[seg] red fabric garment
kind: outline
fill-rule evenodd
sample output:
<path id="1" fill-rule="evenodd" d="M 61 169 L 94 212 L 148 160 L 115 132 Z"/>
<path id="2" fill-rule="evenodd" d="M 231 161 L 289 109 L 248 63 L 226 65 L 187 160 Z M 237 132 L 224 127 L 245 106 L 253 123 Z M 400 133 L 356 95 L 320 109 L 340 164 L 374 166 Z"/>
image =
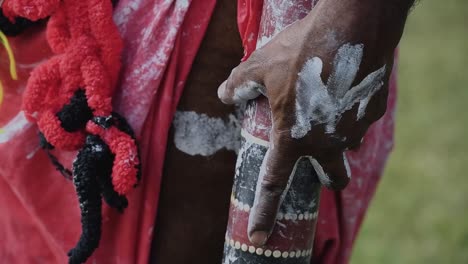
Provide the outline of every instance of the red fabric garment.
<path id="1" fill-rule="evenodd" d="M 312 263 L 329 264 L 340 264 L 349 263 L 352 247 L 371 199 L 375 191 L 389 154 L 393 146 L 394 116 L 396 101 L 396 73 L 395 67 L 389 83 L 389 95 L 386 115 L 370 127 L 359 150 L 346 152 L 350 166 L 352 178 L 346 189 L 340 192 L 334 192 L 327 190 L 322 191 L 314 245 Z M 313 6 L 313 0 L 297 0 L 293 1 L 271 0 L 238 0 L 238 19 L 239 27 L 247 57 L 254 51 L 256 47 L 265 44 L 265 39 L 260 33 L 272 27 L 276 27 L 274 34 L 278 32 L 278 23 L 281 28 L 305 15 Z M 260 19 L 264 8 L 270 10 L 271 17 L 277 16 L 278 21 L 271 21 L 267 18 Z"/>
<path id="2" fill-rule="evenodd" d="M 111 264 L 120 263 L 148 263 L 149 256 L 168 131 L 187 76 L 210 19 L 216 1 L 164 0 L 121 0 L 115 11 L 114 18 L 124 39 L 123 71 L 115 102 L 117 111 L 126 116 L 136 131 L 140 140 L 143 169 L 141 184 L 128 195 L 129 206 L 122 215 L 106 207 L 103 210 L 103 232 L 100 246 L 87 263 Z M 2 263 L 67 263 L 67 250 L 73 247 L 80 234 L 80 219 L 78 203 L 72 183 L 55 171 L 45 154 L 38 150 L 37 128 L 26 121 L 24 114 L 20 110 L 22 93 L 31 70 L 52 55 L 45 40 L 44 30 L 36 28 L 10 40 L 18 63 L 19 81 L 10 80 L 8 60 L 0 60 L 0 78 L 4 86 L 4 99 L 0 109 L 0 222 L 2 226 L 0 230 L 0 259 Z M 61 162 L 69 166 L 76 153 L 57 153 Z M 6 58 L 5 50 L 0 50 L 0 57 Z"/>
<path id="3" fill-rule="evenodd" d="M 216 1 L 212 0 L 195 1 L 187 0 L 120 0 L 114 18 L 124 39 L 123 69 L 119 89 L 115 97 L 115 109 L 126 117 L 136 131 L 140 140 L 143 169 L 142 183 L 129 194 L 129 208 L 121 215 L 105 207 L 103 211 L 103 234 L 99 248 L 87 263 L 130 263 L 147 264 L 149 255 L 168 131 L 174 113 L 192 63 L 207 27 Z M 0 198 L 0 240 L 4 246 L 0 247 L 0 260 L 4 263 L 66 263 L 66 253 L 78 239 L 80 232 L 78 203 L 72 183 L 68 181 L 55 171 L 44 153 L 38 150 L 37 129 L 27 122 L 20 109 L 22 93 L 31 70 L 51 55 L 42 30 L 31 30 L 11 40 L 14 53 L 17 57 L 19 76 L 19 81 L 10 80 L 8 60 L 0 60 L 0 79 L 3 83 L 5 96 L 0 109 Z M 321 209 L 314 252 L 325 263 L 345 263 L 349 256 L 351 246 L 392 144 L 393 112 L 395 101 L 395 77 L 392 78 L 388 112 L 383 119 L 372 126 L 359 152 L 347 154 L 354 177 L 347 190 L 339 193 L 325 191 L 322 196 Z M 263 3 L 261 0 L 239 0 L 239 25 L 247 56 L 255 49 Z M 76 153 L 60 153 L 59 157 L 62 162 L 69 165 Z M 0 58 L 6 58 L 5 50 L 0 50 Z"/>

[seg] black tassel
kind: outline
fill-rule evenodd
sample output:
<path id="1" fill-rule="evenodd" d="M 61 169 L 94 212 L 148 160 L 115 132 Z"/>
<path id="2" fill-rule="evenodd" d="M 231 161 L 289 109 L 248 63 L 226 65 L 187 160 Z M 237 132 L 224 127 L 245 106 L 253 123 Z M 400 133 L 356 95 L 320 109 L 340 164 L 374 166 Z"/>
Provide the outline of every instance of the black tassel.
<path id="1" fill-rule="evenodd" d="M 100 151 L 92 151 L 96 136 L 88 136 L 86 144 L 82 150 L 78 154 L 73 166 L 73 171 L 74 175 L 73 179 L 80 204 L 81 215 L 82 233 L 76 246 L 68 253 L 69 259 L 69 264 L 77 264 L 84 263 L 92 254 L 98 246 L 101 236 L 101 226 L 102 222 L 101 211 L 102 204 L 101 200 L 100 191 L 96 175 L 99 163 L 102 159 Z"/>

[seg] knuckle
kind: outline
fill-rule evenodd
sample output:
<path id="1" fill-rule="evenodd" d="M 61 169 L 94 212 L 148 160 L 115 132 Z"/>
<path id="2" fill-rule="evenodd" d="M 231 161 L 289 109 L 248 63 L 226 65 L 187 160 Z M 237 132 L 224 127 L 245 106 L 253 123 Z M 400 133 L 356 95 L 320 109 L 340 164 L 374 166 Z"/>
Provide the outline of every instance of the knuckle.
<path id="1" fill-rule="evenodd" d="M 281 196 L 284 190 L 284 184 L 275 180 L 270 180 L 264 179 L 261 184 L 261 188 L 262 192 L 268 197 L 264 197 L 266 198 L 270 197 L 271 198 L 275 198 Z"/>

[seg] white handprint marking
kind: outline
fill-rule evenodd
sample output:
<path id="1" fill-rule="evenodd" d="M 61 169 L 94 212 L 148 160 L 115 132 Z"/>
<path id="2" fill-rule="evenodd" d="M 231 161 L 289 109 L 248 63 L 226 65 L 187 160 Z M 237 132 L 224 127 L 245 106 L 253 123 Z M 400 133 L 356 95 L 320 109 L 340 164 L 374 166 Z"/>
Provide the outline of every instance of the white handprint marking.
<path id="1" fill-rule="evenodd" d="M 358 121 L 364 116 L 367 105 L 370 99 L 383 85 L 383 81 L 386 71 L 386 65 L 368 75 L 357 86 L 350 87 L 355 79 L 361 63 L 363 54 L 363 44 L 354 45 L 345 44 L 338 51 L 335 57 L 333 67 L 333 71 L 329 78 L 326 86 L 323 82 L 321 76 L 323 64 L 322 60 L 318 57 L 314 57 L 305 63 L 296 84 L 296 121 L 291 130 L 291 136 L 298 139 L 303 137 L 311 130 L 313 126 L 320 124 L 326 124 L 326 133 L 334 133 L 337 124 L 340 120 L 343 113 L 352 108 L 355 104 L 359 102 L 359 106 L 357 116 Z"/>

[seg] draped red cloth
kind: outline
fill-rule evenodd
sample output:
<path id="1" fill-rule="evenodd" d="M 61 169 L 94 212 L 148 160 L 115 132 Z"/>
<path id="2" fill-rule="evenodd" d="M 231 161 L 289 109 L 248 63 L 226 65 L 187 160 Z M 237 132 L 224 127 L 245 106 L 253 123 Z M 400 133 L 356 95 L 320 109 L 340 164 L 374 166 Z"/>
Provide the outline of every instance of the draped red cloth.
<path id="1" fill-rule="evenodd" d="M 114 19 L 124 40 L 123 67 L 120 82 L 114 101 L 115 109 L 127 118 L 136 131 L 140 142 L 143 168 L 142 183 L 129 194 L 129 206 L 123 215 L 105 207 L 103 211 L 103 235 L 98 249 L 88 262 L 101 264 L 130 263 L 147 264 L 155 221 L 166 144 L 169 128 L 191 66 L 210 20 L 216 0 L 120 0 L 115 12 Z M 2 263 L 66 263 L 68 250 L 73 247 L 80 234 L 80 219 L 78 203 L 72 183 L 65 179 L 56 172 L 43 152 L 38 150 L 37 128 L 28 123 L 20 110 L 22 93 L 31 70 L 52 55 L 46 42 L 43 28 L 36 27 L 10 40 L 17 61 L 19 79 L 15 81 L 10 78 L 8 60 L 0 60 L 0 79 L 4 87 L 4 99 L 0 106 L 0 225 L 0 259 Z M 393 141 L 393 117 L 395 102 L 395 77 L 392 76 L 388 113 L 370 129 L 359 152 L 348 153 L 348 159 L 354 176 L 349 187 L 343 192 L 335 193 L 328 191 L 323 192 L 313 255 L 323 263 L 346 263 L 354 240 L 369 202 L 374 192 Z M 238 19 L 240 31 L 247 56 L 255 49 L 262 9 L 263 0 L 238 0 Z M 69 165 L 76 153 L 57 153 L 62 162 Z M 0 58 L 6 58 L 7 53 L 0 49 Z"/>
<path id="2" fill-rule="evenodd" d="M 112 264 L 119 263 L 148 263 L 157 205 L 168 131 L 188 74 L 209 22 L 216 1 L 166 0 L 120 0 L 114 14 L 114 19 L 124 40 L 123 68 L 119 87 L 115 97 L 115 109 L 126 117 L 137 132 L 142 150 L 143 176 L 140 185 L 129 194 L 129 206 L 122 215 L 107 207 L 103 208 L 103 235 L 98 249 L 86 263 Z M 4 86 L 4 99 L 0 107 L 0 231 L 0 263 L 67 263 L 67 253 L 78 239 L 81 231 L 79 208 L 73 184 L 54 170 L 44 153 L 38 150 L 37 128 L 28 123 L 20 109 L 22 93 L 31 70 L 52 55 L 46 41 L 43 27 L 36 27 L 10 40 L 18 65 L 19 81 L 10 80 L 7 56 L 5 50 L 0 50 L 0 73 L 0 79 Z M 58 153 L 60 161 L 69 166 L 76 153 Z"/>

